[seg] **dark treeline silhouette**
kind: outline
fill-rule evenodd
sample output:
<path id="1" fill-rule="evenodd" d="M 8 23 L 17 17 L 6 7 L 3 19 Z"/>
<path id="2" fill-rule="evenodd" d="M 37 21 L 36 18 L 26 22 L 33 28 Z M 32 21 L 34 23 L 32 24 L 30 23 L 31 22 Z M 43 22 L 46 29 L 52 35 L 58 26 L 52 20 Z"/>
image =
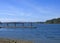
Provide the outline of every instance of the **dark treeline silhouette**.
<path id="1" fill-rule="evenodd" d="M 44 23 L 49 24 L 60 24 L 60 18 L 55 19 L 48 20 Z"/>

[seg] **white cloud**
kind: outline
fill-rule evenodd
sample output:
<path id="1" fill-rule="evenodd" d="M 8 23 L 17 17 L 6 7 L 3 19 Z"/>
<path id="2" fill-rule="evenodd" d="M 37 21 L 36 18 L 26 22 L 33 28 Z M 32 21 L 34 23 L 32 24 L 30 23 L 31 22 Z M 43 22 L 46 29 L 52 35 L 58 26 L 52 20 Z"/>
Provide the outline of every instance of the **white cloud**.
<path id="1" fill-rule="evenodd" d="M 17 18 L 11 18 L 13 19 L 9 18 L 0 18 L 0 21 L 3 22 L 35 22 L 40 20 L 38 19 L 31 18 L 33 19 L 30 18 L 26 18 L 28 19 L 24 18 L 19 18 L 21 19 Z"/>
<path id="2" fill-rule="evenodd" d="M 46 14 L 44 15 L 49 14 L 47 16 L 51 14 L 52 15 L 57 15 L 58 14 L 59 16 L 60 12 L 59 13 L 60 10 L 57 10 L 55 6 L 50 7 L 52 6 L 43 6 L 39 5 L 41 6 L 37 6 L 34 4 L 30 3 L 27 1 L 25 1 L 24 4 L 34 9 L 31 9 L 34 11 L 30 13 L 37 13 L 39 16 L 39 14 L 43 15 Z"/>
<path id="3" fill-rule="evenodd" d="M 50 7 L 50 8 L 49 7 L 46 8 L 46 7 L 43 7 L 43 6 L 37 6 L 28 2 L 28 1 L 21 1 L 21 3 L 20 2 L 18 2 L 19 0 L 18 1 L 17 0 L 13 0 L 13 2 L 17 1 L 18 3 L 17 4 L 21 4 L 23 6 L 25 5 L 25 7 L 28 7 L 26 9 L 24 7 L 21 8 L 17 7 L 15 5 L 10 5 L 10 4 L 7 6 L 4 7 L 4 9 L 3 8 L 2 9 L 0 8 L 0 15 L 2 15 L 0 16 L 0 21 L 41 21 L 41 20 L 43 21 L 50 18 L 58 17 L 57 15 L 59 15 L 60 14 L 60 12 L 56 12 L 54 7 L 54 9 Z M 20 6 L 20 5 L 17 5 Z M 50 15 L 50 14 L 52 14 Z M 3 16 L 1 17 L 1 16 Z M 12 1 L 12 0 L 11 1 Z M 51 8 L 51 9 L 50 9 Z M 4 17 L 3 17 L 4 16 Z M 60 17 L 60 16 L 59 17 Z"/>

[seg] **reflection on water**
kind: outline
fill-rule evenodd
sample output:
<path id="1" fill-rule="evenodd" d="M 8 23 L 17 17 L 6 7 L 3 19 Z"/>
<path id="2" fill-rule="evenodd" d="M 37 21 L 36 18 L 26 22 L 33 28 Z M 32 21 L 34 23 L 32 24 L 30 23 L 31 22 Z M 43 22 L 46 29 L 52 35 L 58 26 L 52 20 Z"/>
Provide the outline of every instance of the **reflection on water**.
<path id="1" fill-rule="evenodd" d="M 38 40 L 38 43 L 40 39 L 40 42 L 44 42 L 42 41 L 43 39 L 46 43 L 47 39 L 49 41 L 55 42 L 56 43 L 58 41 L 59 43 L 60 39 L 60 24 L 41 24 L 37 25 L 37 28 L 35 29 L 31 28 L 33 29 L 29 28 L 14 28 L 16 29 L 10 28 L 12 29 L 5 28 L 1 28 L 0 31 L 0 37 L 12 38 L 25 40 L 37 40 L 36 43 Z M 51 41 L 54 40 L 56 41 Z M 47 43 L 48 43 L 48 42 L 47 41 Z"/>

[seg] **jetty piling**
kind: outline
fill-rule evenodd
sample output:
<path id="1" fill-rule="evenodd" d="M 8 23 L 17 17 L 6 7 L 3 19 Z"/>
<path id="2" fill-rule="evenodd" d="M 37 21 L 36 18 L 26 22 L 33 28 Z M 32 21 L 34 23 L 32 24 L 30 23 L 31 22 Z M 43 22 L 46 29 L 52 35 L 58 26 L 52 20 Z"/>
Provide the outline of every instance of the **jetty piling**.
<path id="1" fill-rule="evenodd" d="M 29 26 L 25 26 L 25 22 L 21 23 L 22 22 L 3 22 L 5 23 L 0 23 L 0 28 L 36 28 L 35 25 L 34 27 L 32 22 L 31 22 L 27 24 L 31 24 Z M 21 26 L 17 26 L 17 24 L 23 24 Z M 6 26 L 1 25 L 3 24 L 6 24 Z M 12 25 L 13 23 L 13 27 Z"/>

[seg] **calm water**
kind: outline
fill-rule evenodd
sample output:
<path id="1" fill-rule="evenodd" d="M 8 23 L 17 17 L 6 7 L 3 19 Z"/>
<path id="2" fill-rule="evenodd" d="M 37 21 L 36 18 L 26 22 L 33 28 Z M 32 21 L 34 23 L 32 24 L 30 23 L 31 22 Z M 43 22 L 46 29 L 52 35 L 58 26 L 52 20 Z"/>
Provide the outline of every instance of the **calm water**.
<path id="1" fill-rule="evenodd" d="M 19 39 L 26 40 L 36 40 L 36 43 L 41 43 L 39 42 L 44 43 L 60 43 L 60 24 L 39 24 L 34 26 L 38 27 L 36 28 L 14 28 L 16 29 L 10 28 L 12 29 L 5 28 L 1 28 L 0 31 L 0 37 L 9 38 Z"/>

